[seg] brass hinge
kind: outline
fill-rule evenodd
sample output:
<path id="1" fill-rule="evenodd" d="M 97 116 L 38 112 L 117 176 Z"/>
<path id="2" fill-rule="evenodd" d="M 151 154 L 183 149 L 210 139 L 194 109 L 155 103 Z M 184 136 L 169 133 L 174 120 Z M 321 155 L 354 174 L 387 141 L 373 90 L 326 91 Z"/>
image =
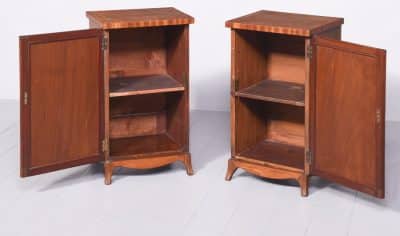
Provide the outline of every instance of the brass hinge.
<path id="1" fill-rule="evenodd" d="M 184 84 L 186 90 L 189 86 L 189 80 L 186 72 L 183 72 L 182 75 L 183 84 Z"/>
<path id="2" fill-rule="evenodd" d="M 108 39 L 105 37 L 103 37 L 102 42 L 102 50 L 104 51 L 108 49 Z"/>
<path id="3" fill-rule="evenodd" d="M 105 138 L 102 142 L 102 149 L 103 153 L 105 153 L 109 151 L 109 147 L 108 142 Z"/>
<path id="4" fill-rule="evenodd" d="M 311 151 L 307 150 L 306 153 L 306 160 L 307 164 L 312 164 L 313 160 L 313 156 Z"/>
<path id="5" fill-rule="evenodd" d="M 24 105 L 27 105 L 28 103 L 28 93 L 26 92 L 24 92 Z"/>
<path id="6" fill-rule="evenodd" d="M 234 81 L 234 90 L 237 91 L 239 90 L 239 81 L 240 80 L 236 79 Z"/>
<path id="7" fill-rule="evenodd" d="M 381 114 L 381 110 L 379 109 L 377 109 L 376 114 L 376 120 L 378 124 L 380 124 L 382 119 Z"/>
<path id="8" fill-rule="evenodd" d="M 311 59 L 313 55 L 313 50 L 311 45 L 308 45 L 306 49 L 306 57 L 310 59 Z"/>

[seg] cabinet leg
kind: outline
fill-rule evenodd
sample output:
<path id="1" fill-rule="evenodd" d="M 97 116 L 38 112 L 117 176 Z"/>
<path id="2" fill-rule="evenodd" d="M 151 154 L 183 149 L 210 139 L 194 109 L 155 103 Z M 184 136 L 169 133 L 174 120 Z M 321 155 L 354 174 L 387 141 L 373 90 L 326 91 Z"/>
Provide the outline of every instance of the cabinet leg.
<path id="1" fill-rule="evenodd" d="M 185 156 L 183 162 L 184 164 L 186 169 L 187 175 L 192 176 L 194 174 L 193 171 L 191 160 L 191 158 L 190 154 L 186 155 Z"/>
<path id="2" fill-rule="evenodd" d="M 111 163 L 107 161 L 107 162 L 104 163 L 104 171 L 105 181 L 105 185 L 110 185 L 112 182 L 112 175 L 113 167 L 112 163 Z"/>
<path id="3" fill-rule="evenodd" d="M 233 175 L 237 169 L 237 166 L 235 164 L 233 159 L 229 159 L 231 160 L 228 160 L 228 167 L 225 179 L 226 181 L 230 181 L 231 180 Z"/>
<path id="4" fill-rule="evenodd" d="M 306 175 L 302 175 L 298 180 L 301 190 L 301 196 L 303 197 L 307 197 L 308 195 L 308 176 Z"/>

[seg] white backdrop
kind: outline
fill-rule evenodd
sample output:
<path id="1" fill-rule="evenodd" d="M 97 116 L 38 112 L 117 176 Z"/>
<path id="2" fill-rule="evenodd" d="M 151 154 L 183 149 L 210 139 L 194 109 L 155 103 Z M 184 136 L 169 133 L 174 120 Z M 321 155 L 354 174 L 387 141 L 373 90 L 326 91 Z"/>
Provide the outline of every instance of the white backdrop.
<path id="1" fill-rule="evenodd" d="M 191 109 L 199 109 L 229 111 L 230 46 L 230 34 L 228 29 L 224 27 L 225 20 L 243 15 L 258 10 L 263 9 L 330 16 L 345 17 L 342 36 L 344 40 L 377 47 L 387 49 L 387 119 L 400 121 L 400 110 L 396 106 L 400 96 L 400 72 L 399 68 L 400 50 L 400 27 L 396 24 L 400 23 L 399 5 L 396 0 L 365 1 L 359 0 L 328 0 L 324 1 L 312 0 L 295 1 L 283 0 L 276 1 L 258 0 L 234 1 L 222 0 L 216 1 L 196 0 L 138 0 L 124 1 L 120 0 L 106 1 L 37 0 L 31 1 L 13 0 L 3 4 L 0 13 L 1 30 L 0 45 L 0 66 L 1 70 L 0 83 L 0 99 L 19 99 L 19 79 L 18 36 L 21 35 L 84 29 L 88 27 L 88 21 L 85 16 L 85 11 L 91 10 L 160 7 L 173 6 L 195 17 L 196 21 L 191 27 L 190 39 L 191 93 Z"/>

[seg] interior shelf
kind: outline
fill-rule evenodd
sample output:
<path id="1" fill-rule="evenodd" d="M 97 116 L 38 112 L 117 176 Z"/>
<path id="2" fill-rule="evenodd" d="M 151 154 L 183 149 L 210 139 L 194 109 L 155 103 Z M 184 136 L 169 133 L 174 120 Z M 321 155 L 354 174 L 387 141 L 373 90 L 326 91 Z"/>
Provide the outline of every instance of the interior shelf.
<path id="1" fill-rule="evenodd" d="M 266 101 L 286 104 L 304 107 L 304 85 L 290 82 L 266 79 L 256 84 L 236 92 L 235 95 L 239 97 L 243 97 L 253 99 Z"/>
<path id="2" fill-rule="evenodd" d="M 140 156 L 148 154 L 166 154 L 181 151 L 181 147 L 175 142 L 165 133 L 163 134 L 149 135 L 124 138 L 110 139 L 110 154 L 111 158 L 116 159 L 122 159 L 131 158 L 136 156 Z"/>
<path id="3" fill-rule="evenodd" d="M 305 169 L 304 168 L 304 148 L 292 145 L 282 143 L 274 142 L 267 140 L 263 140 L 240 153 L 239 156 L 244 158 L 257 160 L 259 161 L 286 166 L 287 166 L 301 170 Z"/>
<path id="4" fill-rule="evenodd" d="M 110 81 L 110 97 L 116 97 L 136 95 L 151 94 L 158 93 L 173 92 L 180 91 L 184 91 L 184 86 L 170 76 L 165 74 L 159 75 L 136 76 L 128 77 L 123 77 L 112 79 Z"/>

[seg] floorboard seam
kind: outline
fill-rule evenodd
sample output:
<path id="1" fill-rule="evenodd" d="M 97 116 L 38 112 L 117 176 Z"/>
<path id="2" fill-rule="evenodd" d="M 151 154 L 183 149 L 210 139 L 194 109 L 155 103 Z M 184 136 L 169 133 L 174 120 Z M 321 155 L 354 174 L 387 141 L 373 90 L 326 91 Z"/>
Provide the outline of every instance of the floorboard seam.
<path id="1" fill-rule="evenodd" d="M 0 158 L 4 158 L 2 157 L 4 156 L 9 152 L 15 148 L 17 148 L 18 144 L 15 144 L 10 147 L 6 149 L 1 153 L 0 154 Z"/>
<path id="2" fill-rule="evenodd" d="M 13 128 L 17 126 L 17 122 L 14 122 L 12 123 L 4 129 L 0 131 L 0 135 L 1 135 L 7 132 Z"/>

